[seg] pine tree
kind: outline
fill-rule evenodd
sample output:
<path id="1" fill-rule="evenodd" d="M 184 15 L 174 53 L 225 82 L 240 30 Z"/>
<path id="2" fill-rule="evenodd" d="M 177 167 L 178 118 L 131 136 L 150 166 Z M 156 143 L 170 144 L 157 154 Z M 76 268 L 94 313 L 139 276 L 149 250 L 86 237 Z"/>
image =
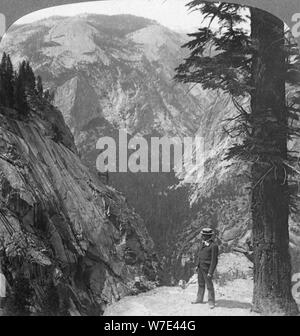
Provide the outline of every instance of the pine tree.
<path id="1" fill-rule="evenodd" d="M 5 53 L 4 53 L 1 61 L 0 70 L 0 92 L 1 102 L 3 106 L 9 107 L 13 108 L 13 103 L 14 81 L 14 75 L 13 66 L 11 61 L 10 56 Z"/>
<path id="2" fill-rule="evenodd" d="M 270 14 L 254 8 L 250 9 L 251 29 L 246 29 L 245 7 L 223 3 L 219 4 L 207 3 L 203 4 L 201 0 L 194 0 L 188 4 L 189 8 L 199 10 L 209 22 L 207 26 L 190 35 L 193 39 L 184 46 L 191 50 L 190 56 L 177 68 L 176 80 L 186 83 L 200 84 L 205 88 L 222 90 L 230 95 L 240 115 L 229 121 L 236 124 L 231 129 L 231 135 L 243 135 L 243 142 L 232 147 L 228 152 L 227 159 L 235 158 L 246 160 L 251 166 L 252 197 L 251 208 L 253 227 L 254 257 L 254 283 L 253 304 L 254 310 L 267 314 L 274 312 L 290 315 L 298 313 L 297 306 L 291 294 L 291 265 L 289 251 L 289 239 L 288 224 L 289 212 L 292 205 L 292 195 L 288 185 L 291 180 L 294 158 L 287 150 L 288 137 L 292 134 L 299 134 L 299 129 L 289 126 L 290 110 L 287 105 L 285 87 L 291 69 L 286 61 L 290 59 L 291 49 L 286 43 L 283 22 Z M 239 97 L 250 97 L 251 102 L 249 110 L 239 104 Z M 222 28 L 218 31 L 211 26 L 217 21 Z M 294 114 L 299 113 L 298 106 L 294 105 Z"/>
<path id="3" fill-rule="evenodd" d="M 5 70 L 6 56 L 7 58 L 6 53 L 3 53 L 3 54 L 0 66 L 0 81 L 1 85 L 0 86 L 0 91 L 1 103 L 3 106 L 7 106 L 7 96 L 5 78 Z"/>
<path id="4" fill-rule="evenodd" d="M 5 106 L 7 106 L 7 96 L 5 78 L 5 72 L 6 56 L 7 58 L 6 53 L 3 53 L 3 54 L 0 67 L 1 71 L 1 96 L 2 104 Z"/>
<path id="5" fill-rule="evenodd" d="M 43 92 L 44 92 L 42 79 L 39 75 L 37 78 L 36 88 L 38 96 L 43 97 Z"/>
<path id="6" fill-rule="evenodd" d="M 5 76 L 5 82 L 7 98 L 8 107 L 12 108 L 14 103 L 14 71 L 12 63 L 9 55 L 7 55 L 6 58 L 5 63 L 5 67 L 4 71 L 5 73 L 4 78 Z"/>
<path id="7" fill-rule="evenodd" d="M 25 116 L 29 113 L 29 108 L 26 95 L 26 63 L 25 61 L 20 64 L 18 73 L 16 74 L 14 90 L 14 105 L 15 109 Z"/>
<path id="8" fill-rule="evenodd" d="M 54 93 L 48 90 L 44 92 L 42 79 L 39 75 L 37 79 L 29 62 L 24 60 L 19 66 L 18 72 L 15 72 L 9 55 L 4 52 L 0 65 L 0 104 L 5 107 L 15 108 L 20 114 L 24 116 L 28 115 L 29 107 L 28 98 L 32 98 L 37 95 L 41 98 L 51 103 L 54 98 Z"/>
<path id="9" fill-rule="evenodd" d="M 1 106 L 5 106 L 6 100 L 4 92 L 4 86 L 5 88 L 3 81 L 3 76 L 1 66 L 0 67 L 0 104 Z"/>
<path id="10" fill-rule="evenodd" d="M 25 88 L 26 76 L 26 61 L 22 61 L 22 62 L 19 66 L 18 72 L 17 76 L 19 80 L 23 82 Z"/>
<path id="11" fill-rule="evenodd" d="M 31 67 L 29 62 L 26 62 L 25 65 L 25 85 L 28 90 L 32 93 L 35 89 L 36 85 L 36 80 L 35 75 Z"/>

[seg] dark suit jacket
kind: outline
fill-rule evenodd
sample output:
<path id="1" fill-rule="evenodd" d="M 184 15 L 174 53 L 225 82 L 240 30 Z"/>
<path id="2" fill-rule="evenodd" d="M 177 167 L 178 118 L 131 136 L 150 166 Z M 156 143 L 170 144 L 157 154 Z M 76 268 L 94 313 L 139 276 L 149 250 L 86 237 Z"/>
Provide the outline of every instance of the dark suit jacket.
<path id="1" fill-rule="evenodd" d="M 219 250 L 218 246 L 215 242 L 211 241 L 209 241 L 209 246 L 205 246 L 204 243 L 201 242 L 200 246 L 197 251 L 195 261 L 195 266 L 203 269 L 207 271 L 207 269 L 209 274 L 213 275 L 216 268 L 218 261 L 218 256 Z"/>

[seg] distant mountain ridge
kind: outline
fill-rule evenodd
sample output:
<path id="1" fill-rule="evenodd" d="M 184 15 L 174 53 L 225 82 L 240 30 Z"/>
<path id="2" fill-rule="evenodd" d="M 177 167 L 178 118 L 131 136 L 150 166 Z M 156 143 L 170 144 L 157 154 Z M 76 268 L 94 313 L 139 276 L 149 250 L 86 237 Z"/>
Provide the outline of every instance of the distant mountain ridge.
<path id="1" fill-rule="evenodd" d="M 56 104 L 66 117 L 68 123 L 74 133 L 80 132 L 82 113 L 75 104 L 85 105 L 84 120 L 85 124 L 95 117 L 104 115 L 110 122 L 126 128 L 131 132 L 146 131 L 143 127 L 149 127 L 148 123 L 150 116 L 147 116 L 146 125 L 143 121 L 145 114 L 151 111 L 151 117 L 157 124 L 163 122 L 162 117 L 169 119 L 177 119 L 177 128 L 182 119 L 179 114 L 186 110 L 186 119 L 193 108 L 192 115 L 197 112 L 197 103 L 192 96 L 187 95 L 181 86 L 171 82 L 176 65 L 185 55 L 180 47 L 184 40 L 182 35 L 175 33 L 153 21 L 128 15 L 107 16 L 97 15 L 88 15 L 68 18 L 53 18 L 14 28 L 3 41 L 2 48 L 12 55 L 15 64 L 25 56 L 30 60 L 35 70 L 40 73 L 49 86 L 56 89 Z M 174 132 L 174 128 L 170 124 L 174 120 L 167 120 L 163 131 Z M 154 98 L 142 97 L 143 93 L 151 94 Z M 68 90 L 68 104 L 64 101 L 66 96 L 66 90 Z M 79 97 L 82 102 L 79 103 L 74 97 Z M 193 124 L 191 120 L 185 131 Z M 173 114 L 172 118 L 168 118 L 168 113 Z M 137 92 L 141 94 L 136 97 Z"/>

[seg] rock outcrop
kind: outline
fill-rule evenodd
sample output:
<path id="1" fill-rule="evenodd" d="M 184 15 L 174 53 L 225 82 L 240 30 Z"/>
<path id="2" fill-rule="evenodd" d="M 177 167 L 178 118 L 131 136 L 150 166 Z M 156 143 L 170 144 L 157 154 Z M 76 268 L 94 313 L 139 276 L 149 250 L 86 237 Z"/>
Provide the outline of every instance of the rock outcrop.
<path id="1" fill-rule="evenodd" d="M 198 99 L 187 92 L 189 88 L 174 82 L 175 68 L 185 56 L 185 52 L 181 47 L 187 37 L 148 19 L 129 15 L 92 15 L 86 14 L 73 17 L 56 17 L 26 25 L 11 27 L 0 47 L 10 54 L 15 65 L 24 57 L 29 60 L 36 73 L 42 76 L 46 88 L 55 89 L 55 104 L 62 112 L 65 120 L 74 135 L 76 145 L 83 161 L 90 169 L 95 170 L 97 156 L 101 152 L 95 148 L 98 138 L 106 136 L 113 137 L 118 144 L 118 130 L 123 129 L 128 132 L 128 138 L 139 134 L 148 138 L 155 136 L 192 136 L 197 129 L 199 116 L 203 112 L 198 105 Z M 125 194 L 129 203 L 144 220 L 147 228 L 152 237 L 161 256 L 171 253 L 176 235 L 191 218 L 192 214 L 189 204 L 187 188 L 173 188 L 179 183 L 174 173 L 135 174 L 127 173 L 116 173 L 109 176 L 108 184 Z"/>
<path id="2" fill-rule="evenodd" d="M 35 101 L 31 106 L 30 117 L 21 120 L 16 111 L 1 108 L 0 113 L 0 240 L 2 248 L 2 268 L 8 281 L 8 286 L 13 286 L 16 278 L 26 279 L 31 289 L 30 302 L 32 312 L 37 314 L 50 313 L 57 313 L 63 309 L 65 314 L 89 315 L 102 313 L 106 305 L 117 300 L 122 296 L 136 293 L 143 289 L 152 288 L 155 284 L 158 266 L 153 242 L 146 230 L 142 219 L 128 206 L 124 196 L 112 188 L 106 186 L 84 166 L 77 155 L 72 136 L 59 111 L 44 102 Z M 56 293 L 57 303 L 47 311 L 50 288 Z"/>

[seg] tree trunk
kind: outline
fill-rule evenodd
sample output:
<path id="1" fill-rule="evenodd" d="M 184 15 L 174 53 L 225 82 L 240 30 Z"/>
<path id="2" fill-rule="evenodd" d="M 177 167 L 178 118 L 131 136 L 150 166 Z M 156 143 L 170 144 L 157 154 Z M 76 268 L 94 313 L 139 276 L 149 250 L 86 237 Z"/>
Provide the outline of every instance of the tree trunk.
<path id="1" fill-rule="evenodd" d="M 251 9 L 251 30 L 252 38 L 256 46 L 256 53 L 252 67 L 253 89 L 251 98 L 252 122 L 253 131 L 251 140 L 253 144 L 252 148 L 255 159 L 252 165 L 252 204 L 254 263 L 254 284 L 253 309 L 266 315 L 270 314 L 291 315 L 297 314 L 298 310 L 291 293 L 291 264 L 289 250 L 289 233 L 288 229 L 289 207 L 289 198 L 287 176 L 283 161 L 287 159 L 287 114 L 285 92 L 285 66 L 284 43 L 284 26 L 283 22 L 270 14 L 257 9 Z"/>

